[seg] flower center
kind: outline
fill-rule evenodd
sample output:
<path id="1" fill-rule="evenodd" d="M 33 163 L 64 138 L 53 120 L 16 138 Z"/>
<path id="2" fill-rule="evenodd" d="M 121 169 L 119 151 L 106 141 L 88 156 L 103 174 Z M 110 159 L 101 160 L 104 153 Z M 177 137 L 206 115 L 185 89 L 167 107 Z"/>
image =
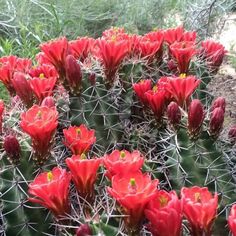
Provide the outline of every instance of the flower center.
<path id="1" fill-rule="evenodd" d="M 201 202 L 201 194 L 198 192 L 197 191 L 194 195 L 195 199 L 195 202 Z"/>
<path id="2" fill-rule="evenodd" d="M 38 111 L 36 117 L 37 119 L 41 119 L 42 117 L 42 112 L 40 111 Z"/>
<path id="3" fill-rule="evenodd" d="M 44 73 L 40 73 L 39 77 L 40 79 L 44 79 L 45 77 Z"/>
<path id="4" fill-rule="evenodd" d="M 51 171 L 50 170 L 47 174 L 47 178 L 48 182 L 51 182 L 53 179 L 53 175 Z"/>
<path id="5" fill-rule="evenodd" d="M 182 79 L 183 79 L 187 77 L 186 73 L 182 73 L 178 76 Z"/>
<path id="6" fill-rule="evenodd" d="M 80 156 L 81 161 L 82 160 L 86 159 L 86 156 L 83 152 Z"/>
<path id="7" fill-rule="evenodd" d="M 168 199 L 166 197 L 162 196 L 160 196 L 159 199 L 160 205 L 161 207 L 165 207 L 167 205 L 168 201 Z"/>
<path id="8" fill-rule="evenodd" d="M 81 133 L 81 132 L 80 128 L 77 128 L 76 131 L 79 136 Z"/>
<path id="9" fill-rule="evenodd" d="M 136 181 L 135 178 L 130 178 L 129 185 L 128 189 L 129 187 L 129 192 L 132 193 L 136 193 L 137 191 Z"/>
<path id="10" fill-rule="evenodd" d="M 126 155 L 124 151 L 121 151 L 120 154 L 120 159 L 124 160 Z"/>
<path id="11" fill-rule="evenodd" d="M 152 91 L 156 93 L 158 90 L 158 86 L 156 85 L 154 85 L 152 89 Z"/>

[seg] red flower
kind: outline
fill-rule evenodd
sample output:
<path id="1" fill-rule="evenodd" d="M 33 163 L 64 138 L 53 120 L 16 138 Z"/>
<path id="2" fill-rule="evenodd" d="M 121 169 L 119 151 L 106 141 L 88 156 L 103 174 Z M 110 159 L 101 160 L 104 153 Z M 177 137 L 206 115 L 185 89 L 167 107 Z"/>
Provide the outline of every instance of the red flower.
<path id="1" fill-rule="evenodd" d="M 181 40 L 183 36 L 184 30 L 182 26 L 180 26 L 180 27 L 168 29 L 164 31 L 164 40 L 170 45 L 177 41 L 177 42 L 181 41 Z"/>
<path id="2" fill-rule="evenodd" d="M 217 193 L 213 196 L 208 190 L 206 187 L 201 188 L 197 186 L 193 186 L 195 187 L 187 188 L 183 187 L 181 190 L 181 199 L 183 204 L 183 208 L 184 216 L 186 217 L 190 224 L 191 230 L 191 235 L 195 236 L 202 235 L 210 236 L 211 234 L 213 224 L 215 219 L 217 215 L 218 199 Z"/>
<path id="3" fill-rule="evenodd" d="M 64 66 L 66 57 L 69 53 L 69 45 L 67 39 L 64 37 L 47 42 L 46 42 L 40 45 L 40 48 L 44 55 L 45 60 L 54 66 L 62 79 L 65 75 L 65 71 Z"/>
<path id="4" fill-rule="evenodd" d="M 146 218 L 151 222 L 148 224 L 148 228 L 151 232 L 153 236 L 179 236 L 181 235 L 182 219 L 182 208 L 180 200 L 178 198 L 177 194 L 173 191 L 169 193 L 165 191 L 161 190 L 157 194 L 155 198 L 149 202 L 145 211 L 145 214 Z"/>
<path id="5" fill-rule="evenodd" d="M 85 153 L 80 155 L 74 155 L 70 158 L 66 158 L 66 163 L 71 172 L 73 182 L 74 182 L 76 189 L 80 195 L 82 197 L 88 201 L 90 202 L 93 200 L 94 196 L 94 184 L 96 180 L 97 176 L 97 171 L 101 163 L 101 159 L 86 159 Z"/>
<path id="6" fill-rule="evenodd" d="M 158 179 L 152 181 L 149 175 L 144 175 L 140 172 L 133 173 L 129 173 L 123 176 L 115 175 L 112 179 L 112 188 L 108 187 L 107 189 L 109 194 L 122 206 L 122 210 L 121 210 L 123 214 L 128 215 L 125 219 L 126 226 L 127 226 L 129 231 L 134 232 L 138 231 L 141 223 L 144 217 L 144 211 L 148 202 L 152 200 L 156 196 L 157 192 L 157 186 L 159 182 Z"/>
<path id="7" fill-rule="evenodd" d="M 205 115 L 204 108 L 200 100 L 196 99 L 193 99 L 189 106 L 188 117 L 188 131 L 190 135 L 191 138 L 198 138 L 198 137 L 200 133 L 201 129 L 204 119 Z"/>
<path id="8" fill-rule="evenodd" d="M 197 35 L 196 31 L 187 31 L 185 32 L 184 32 L 181 40 L 184 41 L 188 41 L 195 42 L 196 40 Z"/>
<path id="9" fill-rule="evenodd" d="M 177 77 L 170 77 L 169 83 L 168 84 L 167 89 L 171 94 L 174 99 L 178 104 L 179 106 L 183 107 L 189 103 L 189 99 L 192 94 L 198 86 L 199 85 L 201 81 L 194 76 L 189 76 L 185 78 Z"/>
<path id="10" fill-rule="evenodd" d="M 109 40 L 113 41 L 111 40 L 125 40 L 123 39 L 128 37 L 129 36 L 125 33 L 125 29 L 123 28 L 116 27 L 112 27 L 109 29 L 105 30 L 102 34 L 102 38 L 109 41 Z"/>
<path id="11" fill-rule="evenodd" d="M 58 76 L 58 74 L 54 67 L 44 64 L 46 65 L 43 65 L 33 69 L 31 69 L 29 73 L 32 78 L 32 79 L 29 80 L 30 85 L 35 94 L 37 98 L 39 103 L 41 103 L 44 98 L 48 96 L 51 96 L 57 80 Z"/>
<path id="12" fill-rule="evenodd" d="M 8 56 L 0 58 L 0 79 L 2 82 L 6 87 L 11 95 L 13 95 L 15 91 L 13 87 L 12 82 L 13 76 L 15 72 L 28 72 L 29 68 L 31 65 L 31 60 L 22 58 L 19 58 L 15 56 Z"/>
<path id="13" fill-rule="evenodd" d="M 220 97 L 216 98 L 216 99 L 212 104 L 210 109 L 211 113 L 215 108 L 220 107 L 221 107 L 224 112 L 225 112 L 226 104 L 225 98 L 221 97 Z"/>
<path id="14" fill-rule="evenodd" d="M 164 113 L 166 105 L 166 95 L 165 91 L 158 91 L 158 89 L 157 85 L 156 87 L 154 86 L 153 90 L 145 93 L 147 101 L 147 102 L 153 113 L 157 122 L 160 123 L 161 123 L 162 117 Z M 154 90 L 156 90 L 157 88 L 157 91 Z"/>
<path id="15" fill-rule="evenodd" d="M 82 78 L 82 74 L 80 65 L 79 65 L 74 57 L 75 56 L 69 55 L 66 57 L 65 66 L 66 74 L 66 78 L 69 84 L 70 88 L 72 92 L 72 93 L 76 93 L 78 95 L 80 94 L 82 85 L 81 86 Z"/>
<path id="16" fill-rule="evenodd" d="M 67 129 L 64 129 L 63 132 L 65 139 L 65 140 L 64 144 L 71 150 L 73 154 L 77 155 L 81 155 L 83 153 L 87 153 L 90 149 L 92 145 L 96 142 L 95 132 L 94 130 L 90 130 L 83 124 L 82 123 L 79 127 L 77 126 L 72 126 Z"/>
<path id="17" fill-rule="evenodd" d="M 14 88 L 16 93 L 27 107 L 31 107 L 33 105 L 34 99 L 34 94 L 27 79 L 26 80 L 27 75 L 21 72 L 16 72 L 15 74 L 14 72 L 14 77 L 12 80 L 12 84 Z"/>
<path id="18" fill-rule="evenodd" d="M 84 224 L 80 225 L 76 231 L 76 236 L 92 236 L 93 233 L 92 230 L 88 224 Z"/>
<path id="19" fill-rule="evenodd" d="M 151 90 L 151 83 L 152 83 L 150 79 L 146 79 L 148 80 L 141 80 L 140 82 L 136 83 L 133 84 L 133 88 L 136 94 L 141 102 L 144 106 L 148 104 L 148 103 L 145 93 L 150 90 Z"/>
<path id="20" fill-rule="evenodd" d="M 234 204 L 231 209 L 228 219 L 228 223 L 231 233 L 232 231 L 232 236 L 236 236 L 236 204 Z"/>
<path id="21" fill-rule="evenodd" d="M 56 167 L 51 171 L 42 173 L 37 176 L 33 182 L 29 184 L 29 188 L 28 193 L 33 196 L 29 198 L 29 201 L 36 203 L 38 203 L 48 209 L 53 213 L 55 217 L 59 218 L 60 216 L 64 216 L 65 214 L 69 214 L 70 208 L 68 196 L 71 177 L 70 173 L 66 172 L 66 170 Z"/>
<path id="22" fill-rule="evenodd" d="M 49 155 L 51 144 L 52 146 L 52 139 L 57 127 L 58 122 L 57 120 L 58 116 L 58 112 L 53 108 L 45 107 L 41 107 L 37 105 L 32 106 L 28 111 L 21 114 L 21 121 L 20 125 L 23 131 L 30 135 L 31 139 L 32 137 L 32 142 L 33 148 L 35 152 L 35 157 L 33 158 L 36 162 L 36 163 L 40 165 L 44 163 L 47 159 Z"/>
<path id="23" fill-rule="evenodd" d="M 167 110 L 167 115 L 169 123 L 176 129 L 181 121 L 181 112 L 177 103 L 173 102 L 172 102 L 168 105 Z"/>
<path id="24" fill-rule="evenodd" d="M 222 63 L 224 57 L 227 52 L 222 44 L 216 42 L 212 40 L 207 40 L 201 43 L 202 48 L 200 50 L 200 54 L 202 54 L 203 58 L 207 60 L 206 61 L 210 69 L 214 72 L 216 72 Z"/>
<path id="25" fill-rule="evenodd" d="M 75 40 L 69 42 L 69 46 L 71 50 L 71 52 L 74 57 L 82 62 L 87 58 L 92 51 L 93 48 L 95 44 L 95 39 L 87 37 L 80 37 Z"/>
<path id="26" fill-rule="evenodd" d="M 235 144 L 236 142 L 236 125 L 233 126 L 229 129 L 228 136 L 229 139 L 232 144 Z"/>
<path id="27" fill-rule="evenodd" d="M 176 42 L 170 46 L 170 49 L 171 53 L 176 60 L 178 65 L 178 69 L 180 74 L 187 74 L 190 62 L 192 58 L 195 54 L 196 52 L 195 48 L 195 44 L 192 42 Z"/>
<path id="28" fill-rule="evenodd" d="M 220 107 L 216 107 L 212 112 L 210 116 L 209 129 L 210 135 L 214 137 L 218 137 L 223 127 L 224 119 L 224 112 L 222 108 Z"/>
<path id="29" fill-rule="evenodd" d="M 3 120 L 3 114 L 5 107 L 4 103 L 1 99 L 0 101 L 0 134 L 2 134 Z"/>
<path id="30" fill-rule="evenodd" d="M 128 42 L 124 40 L 122 41 L 115 41 L 117 40 L 111 41 L 107 41 L 102 39 L 98 39 L 100 40 L 97 40 L 98 49 L 98 57 L 101 61 L 102 64 L 104 68 L 105 78 L 109 86 L 112 86 L 115 79 L 116 74 L 123 60 L 126 56 L 129 50 L 128 46 Z"/>
<path id="31" fill-rule="evenodd" d="M 105 168 L 106 166 L 107 171 L 106 176 L 111 179 L 114 175 L 118 174 L 123 175 L 127 173 L 136 172 L 141 169 L 142 166 L 144 162 L 144 158 L 139 151 L 134 151 L 130 153 L 129 151 L 123 150 L 121 151 L 115 150 L 110 154 L 108 154 L 104 156 L 103 161 Z"/>

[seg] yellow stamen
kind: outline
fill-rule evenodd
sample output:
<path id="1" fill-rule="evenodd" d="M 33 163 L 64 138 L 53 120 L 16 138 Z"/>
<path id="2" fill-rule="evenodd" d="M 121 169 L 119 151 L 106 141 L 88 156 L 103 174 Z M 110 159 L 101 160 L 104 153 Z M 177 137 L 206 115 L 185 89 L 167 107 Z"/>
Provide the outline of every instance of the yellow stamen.
<path id="1" fill-rule="evenodd" d="M 131 187 L 135 187 L 136 185 L 136 183 L 135 178 L 131 178 L 130 181 L 130 185 Z"/>
<path id="2" fill-rule="evenodd" d="M 111 41 L 115 42 L 117 40 L 117 36 L 116 35 L 112 35 L 111 37 Z"/>
<path id="3" fill-rule="evenodd" d="M 201 202 L 201 194 L 198 192 L 194 194 L 195 200 L 197 202 Z"/>
<path id="4" fill-rule="evenodd" d="M 156 93 L 158 90 L 158 86 L 156 84 L 155 86 L 153 86 L 152 90 L 154 90 L 152 91 Z"/>
<path id="5" fill-rule="evenodd" d="M 124 151 L 121 151 L 120 154 L 120 158 L 123 159 L 124 159 L 126 155 Z"/>
<path id="6" fill-rule="evenodd" d="M 53 175 L 51 171 L 50 170 L 47 174 L 47 178 L 48 182 L 51 182 L 53 178 Z"/>
<path id="7" fill-rule="evenodd" d="M 39 119 L 43 118 L 42 117 L 42 112 L 40 111 L 38 111 L 36 117 Z"/>
<path id="8" fill-rule="evenodd" d="M 178 76 L 183 79 L 187 77 L 186 73 L 182 73 Z"/>
<path id="9" fill-rule="evenodd" d="M 81 132 L 80 128 L 77 128 L 76 130 L 77 134 L 81 134 Z"/>
<path id="10" fill-rule="evenodd" d="M 40 73 L 39 77 L 40 79 L 44 79 L 45 77 L 44 73 Z"/>
<path id="11" fill-rule="evenodd" d="M 168 201 L 168 199 L 166 197 L 162 196 L 160 196 L 159 199 L 161 207 L 165 207 L 167 205 Z"/>
<path id="12" fill-rule="evenodd" d="M 86 156 L 83 152 L 80 156 L 80 157 L 82 160 L 86 159 Z"/>

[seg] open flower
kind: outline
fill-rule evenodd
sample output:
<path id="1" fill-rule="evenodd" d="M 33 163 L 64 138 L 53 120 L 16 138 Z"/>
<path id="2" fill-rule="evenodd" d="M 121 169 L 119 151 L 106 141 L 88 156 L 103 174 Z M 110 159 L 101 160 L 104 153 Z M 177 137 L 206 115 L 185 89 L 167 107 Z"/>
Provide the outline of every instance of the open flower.
<path id="1" fill-rule="evenodd" d="M 70 158 L 66 158 L 66 163 L 71 172 L 73 182 L 74 182 L 77 191 L 80 195 L 82 197 L 88 201 L 90 202 L 93 200 L 94 196 L 94 184 L 96 180 L 97 176 L 97 171 L 101 163 L 101 159 L 97 158 L 89 159 L 87 159 L 85 154 L 80 154 L 82 155 L 74 155 Z"/>
<path id="2" fill-rule="evenodd" d="M 2 134 L 3 124 L 3 115 L 5 107 L 5 105 L 3 101 L 4 100 L 0 100 L 0 134 Z"/>
<path id="3" fill-rule="evenodd" d="M 195 44 L 192 42 L 187 42 L 183 41 L 185 42 L 177 42 L 175 43 L 170 46 L 170 50 L 172 55 L 176 60 L 178 65 L 178 69 L 180 74 L 187 74 L 188 72 L 190 62 L 192 58 L 195 54 L 196 52 L 195 48 Z"/>
<path id="4" fill-rule="evenodd" d="M 65 216 L 65 214 L 69 214 L 70 206 L 68 197 L 70 180 L 71 180 L 71 175 L 66 170 L 56 167 L 51 171 L 42 173 L 37 176 L 33 182 L 29 184 L 29 188 L 28 192 L 31 196 L 30 195 L 29 201 L 36 203 L 38 203 L 48 209 L 53 213 L 55 217 L 59 218 Z"/>
<path id="5" fill-rule="evenodd" d="M 158 180 L 151 180 L 150 175 L 145 175 L 140 172 L 136 172 L 134 173 L 128 173 L 125 175 L 119 176 L 121 175 L 115 175 L 112 179 L 112 188 L 108 187 L 107 189 L 109 194 L 118 202 L 121 207 L 121 212 L 125 215 L 127 215 L 124 220 L 129 232 L 138 232 L 141 225 L 141 223 L 144 218 L 144 211 L 148 202 L 152 200 L 156 196 L 157 192 L 157 186 L 159 182 Z"/>
<path id="6" fill-rule="evenodd" d="M 43 65 L 32 69 L 29 72 L 30 77 L 31 75 L 31 79 L 29 81 L 31 89 L 32 89 L 36 96 L 40 105 L 44 98 L 48 96 L 51 96 L 56 83 L 57 82 L 58 74 L 54 67 L 49 65 Z"/>
<path id="7" fill-rule="evenodd" d="M 232 236 L 236 236 L 236 204 L 234 204 L 231 209 L 228 219 L 228 223 L 231 233 L 232 231 Z"/>
<path id="8" fill-rule="evenodd" d="M 180 236 L 181 234 L 182 220 L 182 206 L 180 201 L 177 196 L 176 192 L 172 191 L 169 193 L 165 191 L 162 190 L 157 193 L 156 197 L 149 202 L 146 208 L 145 213 L 146 218 L 151 222 L 147 225 L 148 228 L 151 232 L 153 236 Z"/>
<path id="9" fill-rule="evenodd" d="M 85 154 L 89 151 L 91 147 L 95 142 L 96 141 L 95 132 L 94 130 L 90 130 L 83 124 L 79 125 L 81 126 L 72 126 L 67 129 L 64 129 L 63 132 L 65 139 L 64 144 L 71 150 L 73 154 L 77 155 L 81 155 L 82 153 L 86 153 Z"/>
<path id="10" fill-rule="evenodd" d="M 21 121 L 20 125 L 23 131 L 30 135 L 32 141 L 32 145 L 35 152 L 34 159 L 38 165 L 42 165 L 49 157 L 50 150 L 53 140 L 52 140 L 58 124 L 58 113 L 54 108 L 50 108 L 45 106 L 41 107 L 37 105 L 35 105 L 27 111 L 21 114 Z"/>
<path id="11" fill-rule="evenodd" d="M 119 174 L 121 175 L 127 173 L 136 172 L 141 169 L 142 166 L 144 162 L 144 158 L 139 151 L 136 150 L 132 152 L 130 152 L 126 150 L 118 151 L 119 150 L 115 150 L 110 154 L 106 154 L 103 158 L 103 162 L 107 170 L 107 174 L 106 172 L 107 177 L 111 179 L 113 175 Z"/>
<path id="12" fill-rule="evenodd" d="M 201 81 L 194 76 L 187 76 L 186 78 L 178 77 L 169 77 L 169 82 L 166 89 L 170 92 L 171 95 L 178 104 L 179 106 L 183 107 L 187 107 L 190 101 L 190 97 L 192 94 L 196 89 L 200 83 Z"/>
<path id="13" fill-rule="evenodd" d="M 151 80 L 149 79 L 145 80 L 141 80 L 140 82 L 136 83 L 133 84 L 133 88 L 141 103 L 145 106 L 149 105 L 148 104 L 148 103 L 145 93 L 150 90 L 151 90 L 152 86 L 151 84 L 152 84 Z"/>
<path id="14" fill-rule="evenodd" d="M 208 188 L 204 187 L 203 188 L 196 186 L 189 188 L 183 187 L 181 190 L 181 199 L 183 206 L 183 212 L 190 225 L 191 229 L 191 235 L 195 236 L 202 235 L 211 235 L 213 223 L 217 215 L 218 199 L 217 192 L 213 196 L 211 192 L 208 191 Z"/>
<path id="15" fill-rule="evenodd" d="M 69 46 L 71 50 L 71 52 L 74 57 L 82 62 L 87 58 L 92 51 L 93 48 L 95 44 L 95 39 L 87 37 L 79 37 L 75 40 L 69 41 Z"/>

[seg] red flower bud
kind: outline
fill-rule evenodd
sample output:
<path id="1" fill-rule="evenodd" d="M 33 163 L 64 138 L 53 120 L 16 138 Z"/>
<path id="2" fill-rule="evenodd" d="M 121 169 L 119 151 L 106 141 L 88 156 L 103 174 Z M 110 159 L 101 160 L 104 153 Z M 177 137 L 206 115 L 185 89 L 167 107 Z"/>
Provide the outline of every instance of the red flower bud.
<path id="1" fill-rule="evenodd" d="M 222 108 L 220 107 L 216 107 L 218 108 L 215 108 L 211 114 L 210 118 L 209 129 L 210 135 L 214 137 L 217 137 L 220 133 L 222 129 L 224 121 L 224 112 Z"/>
<path id="2" fill-rule="evenodd" d="M 232 144 L 236 143 L 236 125 L 233 125 L 235 126 L 231 127 L 228 133 L 228 137 L 230 140 Z"/>
<path id="3" fill-rule="evenodd" d="M 177 127 L 181 120 L 181 112 L 177 103 L 176 102 L 172 102 L 168 105 L 167 110 L 167 115 L 169 123 L 175 128 L 177 128 Z"/>
<path id="4" fill-rule="evenodd" d="M 54 97 L 49 96 L 47 97 L 45 97 L 41 104 L 41 106 L 46 106 L 50 108 L 54 108 L 55 106 L 55 102 L 53 98 Z"/>
<path id="5" fill-rule="evenodd" d="M 200 100 L 196 99 L 194 99 L 191 103 L 189 107 L 188 116 L 188 131 L 191 138 L 196 138 L 199 136 L 201 129 L 202 125 L 205 115 L 203 106 Z"/>
<path id="6" fill-rule="evenodd" d="M 32 89 L 31 88 L 29 83 L 26 78 L 26 74 L 25 74 L 21 72 L 17 72 L 15 73 L 14 74 L 14 78 L 13 76 L 12 84 L 16 92 L 16 93 L 27 107 L 31 107 L 33 105 L 34 99 L 34 94 Z"/>
<path id="7" fill-rule="evenodd" d="M 90 236 L 92 235 L 92 231 L 88 224 L 82 224 L 76 231 L 76 236 Z"/>
<path id="8" fill-rule="evenodd" d="M 81 86 L 82 76 L 81 68 L 76 59 L 72 55 L 68 55 L 66 58 L 65 65 L 66 74 L 66 78 L 69 84 L 71 91 L 76 93 L 79 94 L 81 90 Z"/>
<path id="9" fill-rule="evenodd" d="M 210 109 L 211 113 L 215 108 L 220 107 L 221 107 L 224 112 L 225 112 L 226 103 L 225 98 L 221 97 L 218 97 L 212 104 L 211 108 Z"/>
<path id="10" fill-rule="evenodd" d="M 14 164 L 18 164 L 19 162 L 21 150 L 19 143 L 17 139 L 14 135 L 7 135 L 4 140 L 3 147 L 5 151 L 8 156 L 8 160 L 12 163 Z"/>
<path id="11" fill-rule="evenodd" d="M 228 219 L 228 223 L 231 233 L 232 231 L 232 236 L 236 236 L 236 204 L 234 204 L 231 209 Z"/>
<path id="12" fill-rule="evenodd" d="M 3 101 L 1 99 L 0 102 L 0 134 L 2 134 L 2 128 L 3 118 L 3 114 L 5 106 Z"/>

